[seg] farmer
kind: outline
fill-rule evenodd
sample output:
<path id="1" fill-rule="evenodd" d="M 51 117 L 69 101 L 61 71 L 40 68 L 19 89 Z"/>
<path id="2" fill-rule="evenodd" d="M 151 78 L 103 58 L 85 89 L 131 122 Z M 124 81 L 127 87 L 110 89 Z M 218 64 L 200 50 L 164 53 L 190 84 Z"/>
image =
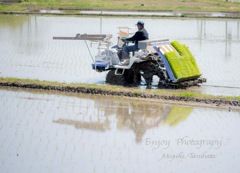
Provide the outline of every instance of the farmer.
<path id="1" fill-rule="evenodd" d="M 130 61 L 129 53 L 138 50 L 138 41 L 147 40 L 148 38 L 148 33 L 146 29 L 144 27 L 144 22 L 140 21 L 138 21 L 136 25 L 137 25 L 138 30 L 132 37 L 128 38 L 121 37 L 123 38 L 120 39 L 124 42 L 128 42 L 130 41 L 134 42 L 134 45 L 128 46 L 124 46 L 123 49 L 123 54 L 122 58 L 123 58 L 122 62 L 120 62 L 120 65 L 128 65 Z"/>

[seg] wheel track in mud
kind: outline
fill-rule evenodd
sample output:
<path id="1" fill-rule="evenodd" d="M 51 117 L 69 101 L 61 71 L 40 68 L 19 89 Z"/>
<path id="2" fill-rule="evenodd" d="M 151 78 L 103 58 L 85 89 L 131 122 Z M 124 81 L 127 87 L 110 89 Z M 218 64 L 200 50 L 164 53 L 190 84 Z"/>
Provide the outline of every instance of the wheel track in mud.
<path id="1" fill-rule="evenodd" d="M 208 85 L 204 84 L 201 86 L 210 87 L 222 88 L 235 89 L 240 89 L 240 87 L 230 86 L 226 86 L 212 85 Z"/>

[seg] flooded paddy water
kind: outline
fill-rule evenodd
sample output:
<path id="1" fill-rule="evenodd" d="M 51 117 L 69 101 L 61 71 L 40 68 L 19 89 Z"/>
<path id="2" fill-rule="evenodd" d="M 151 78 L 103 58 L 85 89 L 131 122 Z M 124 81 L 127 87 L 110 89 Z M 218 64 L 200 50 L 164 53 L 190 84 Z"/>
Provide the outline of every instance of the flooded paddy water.
<path id="1" fill-rule="evenodd" d="M 115 18 L 99 17 L 65 17 L 47 16 L 1 15 L 0 18 L 0 76 L 56 81 L 71 83 L 91 83 L 104 84 L 106 73 L 97 73 L 91 69 L 92 60 L 84 41 L 58 40 L 53 40 L 52 36 L 74 36 L 78 33 L 98 34 L 100 33 L 113 35 L 113 44 L 116 44 L 118 28 L 116 27 L 123 26 L 133 26 L 139 18 L 123 18 L 119 17 Z M 240 19 L 188 19 L 176 18 L 172 19 L 168 18 L 149 18 L 147 17 L 143 19 L 146 24 L 146 28 L 150 35 L 150 39 L 163 38 L 168 38 L 171 40 L 177 40 L 188 45 L 195 57 L 202 73 L 204 77 L 208 79 L 206 86 L 199 88 L 191 88 L 193 91 L 219 95 L 240 95 L 240 77 L 239 73 L 240 59 L 239 51 L 240 43 Z M 90 49 L 94 56 L 97 51 L 97 45 L 94 43 Z M 91 42 L 88 42 L 89 47 Z"/>
<path id="2" fill-rule="evenodd" d="M 62 173 L 73 172 L 113 172 L 126 173 L 183 172 L 227 172 L 236 173 L 240 171 L 239 161 L 240 157 L 240 138 L 238 134 L 240 129 L 240 113 L 235 111 L 188 107 L 159 103 L 155 103 L 118 97 L 77 94 L 68 94 L 53 92 L 49 93 L 33 90 L 12 89 L 2 88 L 0 92 L 0 164 L 1 172 L 21 173 L 32 172 L 57 172 Z"/>
<path id="3" fill-rule="evenodd" d="M 1 87 L 0 92 L 0 172 L 23 172 L 57 172 L 61 173 L 76 172 L 117 172 L 121 173 L 174 172 L 239 172 L 240 149 L 240 138 L 238 134 L 240 127 L 240 112 L 229 110 L 190 107 L 119 97 L 63 93 L 9 88 Z M 116 43 L 118 26 L 134 26 L 138 18 L 59 17 L 53 16 L 22 16 L 0 15 L 0 77 L 9 77 L 24 78 L 73 83 L 92 83 L 104 85 L 106 73 L 97 73 L 91 69 L 92 60 L 84 41 L 53 41 L 52 36 L 73 36 L 77 33 L 96 34 L 100 33 L 113 34 L 113 43 Z M 194 55 L 203 74 L 208 80 L 205 86 L 189 88 L 193 91 L 219 95 L 240 95 L 239 55 L 240 37 L 240 20 L 210 19 L 177 19 L 143 18 L 151 39 L 162 38 L 176 39 L 188 45 Z M 97 47 L 94 43 L 90 48 L 94 56 Z"/>

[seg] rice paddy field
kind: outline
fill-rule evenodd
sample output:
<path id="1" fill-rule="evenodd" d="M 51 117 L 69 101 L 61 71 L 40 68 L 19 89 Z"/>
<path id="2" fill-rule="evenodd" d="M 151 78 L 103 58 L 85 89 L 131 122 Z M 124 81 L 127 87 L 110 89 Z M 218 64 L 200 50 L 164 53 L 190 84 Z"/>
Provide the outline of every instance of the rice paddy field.
<path id="1" fill-rule="evenodd" d="M 136 17 L 123 18 L 121 17 L 116 18 L 102 17 L 65 17 L 30 15 L 32 16 L 20 15 L 0 15 L 0 58 L 1 62 L 0 67 L 0 73 L 1 77 L 25 78 L 52 81 L 71 83 L 81 83 L 104 84 L 106 73 L 98 73 L 91 69 L 92 58 L 87 48 L 87 44 L 93 57 L 97 52 L 97 45 L 82 41 L 60 40 L 52 40 L 53 36 L 68 36 L 73 37 L 78 33 L 98 34 L 100 33 L 113 35 L 112 41 L 114 46 L 117 42 L 118 26 L 129 26 L 135 28 L 130 32 L 135 32 L 136 28 L 135 23 L 140 19 Z M 207 83 L 201 87 L 194 87 L 189 89 L 190 91 L 216 95 L 235 96 L 239 96 L 240 92 L 239 63 L 239 53 L 238 48 L 240 44 L 240 21 L 236 19 L 184 19 L 141 18 L 146 24 L 146 28 L 150 35 L 150 39 L 167 38 L 171 40 L 175 40 L 187 45 L 195 58 L 197 64 L 203 77 L 207 78 Z M 153 85 L 156 85 L 158 81 L 155 78 Z M 146 88 L 142 84 L 140 88 Z"/>
<path id="2" fill-rule="evenodd" d="M 118 97 L 77 94 L 72 94 L 21 89 L 0 88 L 0 95 L 0 162 L 1 172 L 22 173 L 29 173 L 33 172 L 40 173 L 52 172 L 61 173 L 76 172 L 101 173 L 111 172 L 116 173 L 143 173 L 174 172 L 206 172 L 237 173 L 240 169 L 239 163 L 240 155 L 239 147 L 240 143 L 239 131 L 240 113 L 236 111 L 181 106 L 134 100 Z"/>
<path id="3" fill-rule="evenodd" d="M 240 112 L 230 108 L 211 108 L 176 104 L 135 98 L 128 98 L 117 96 L 112 96 L 39 90 L 19 88 L 10 88 L 0 86 L 0 172 L 13 173 L 47 173 L 75 173 L 79 172 L 96 173 L 144 173 L 175 172 L 198 173 L 203 172 L 238 173 L 240 169 L 239 163 L 240 157 L 240 139 L 239 134 Z M 64 40 L 52 40 L 53 36 L 67 36 L 74 37 L 77 33 L 100 34 L 113 34 L 113 45 L 117 42 L 118 26 L 133 26 L 134 30 L 139 17 L 94 17 L 23 15 L 0 15 L 0 77 L 28 79 L 34 81 L 46 81 L 76 85 L 81 83 L 104 87 L 106 73 L 97 73 L 91 68 L 92 59 L 87 47 L 93 56 L 96 52 L 97 45 L 91 42 Z M 240 96 L 239 54 L 240 38 L 240 21 L 236 19 L 211 19 L 155 18 L 146 17 L 140 19 L 145 22 L 145 26 L 150 35 L 150 39 L 167 38 L 186 44 L 194 57 L 201 73 L 207 79 L 207 83 L 200 87 L 193 87 L 183 91 L 223 96 Z M 158 81 L 154 79 L 152 91 L 158 92 L 156 85 Z M 144 80 L 138 89 L 146 90 Z"/>

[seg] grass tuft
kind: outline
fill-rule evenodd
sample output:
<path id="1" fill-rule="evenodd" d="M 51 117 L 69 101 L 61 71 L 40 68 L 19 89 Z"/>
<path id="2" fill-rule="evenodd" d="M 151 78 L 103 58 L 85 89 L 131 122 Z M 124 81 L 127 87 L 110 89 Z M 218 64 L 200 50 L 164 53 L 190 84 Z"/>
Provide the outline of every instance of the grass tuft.
<path id="1" fill-rule="evenodd" d="M 56 8 L 69 9 L 81 9 L 104 10 L 126 10 L 135 11 L 139 10 L 146 11 L 160 11 L 158 10 L 167 11 L 189 11 L 224 12 L 240 12 L 240 3 L 236 2 L 228 2 L 217 0 L 181 0 L 183 1 L 175 0 L 161 0 L 157 1 L 153 0 L 147 0 L 143 1 L 133 0 L 129 1 L 129 0 L 114 1 L 110 0 L 80 0 L 82 1 L 76 0 L 21 0 L 21 3 L 17 3 L 9 6 L 1 5 L 0 7 L 0 11 L 9 11 L 24 10 L 28 8 L 39 9 L 47 9 L 51 8 L 58 9 Z"/>

